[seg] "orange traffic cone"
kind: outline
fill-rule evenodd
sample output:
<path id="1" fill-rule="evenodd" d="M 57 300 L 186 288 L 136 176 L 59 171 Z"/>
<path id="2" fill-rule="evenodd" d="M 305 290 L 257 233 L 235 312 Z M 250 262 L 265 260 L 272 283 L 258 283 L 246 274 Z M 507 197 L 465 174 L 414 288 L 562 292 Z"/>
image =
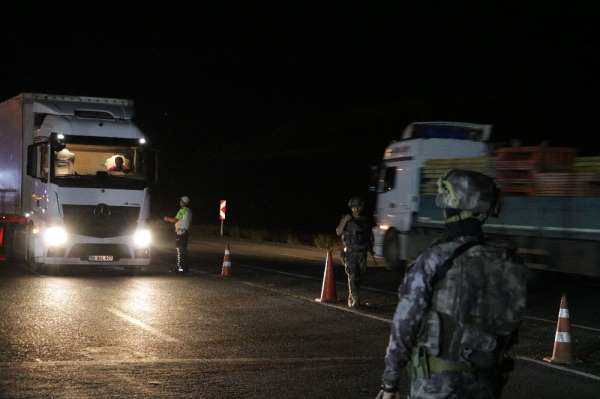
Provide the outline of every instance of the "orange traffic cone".
<path id="1" fill-rule="evenodd" d="M 551 358 L 545 357 L 544 361 L 552 363 L 573 364 L 573 359 L 571 341 L 569 312 L 567 302 L 566 294 L 563 294 L 561 300 L 556 331 L 555 340 L 552 356 Z"/>
<path id="2" fill-rule="evenodd" d="M 230 250 L 229 243 L 227 243 L 224 254 L 224 258 L 223 259 L 221 277 L 226 277 L 231 276 L 231 269 Z"/>
<path id="3" fill-rule="evenodd" d="M 327 250 L 327 253 L 325 265 L 324 276 L 322 286 L 321 297 L 314 300 L 316 301 L 325 303 L 328 302 L 337 302 L 337 296 L 335 279 L 332 261 L 332 255 L 330 250 Z"/>

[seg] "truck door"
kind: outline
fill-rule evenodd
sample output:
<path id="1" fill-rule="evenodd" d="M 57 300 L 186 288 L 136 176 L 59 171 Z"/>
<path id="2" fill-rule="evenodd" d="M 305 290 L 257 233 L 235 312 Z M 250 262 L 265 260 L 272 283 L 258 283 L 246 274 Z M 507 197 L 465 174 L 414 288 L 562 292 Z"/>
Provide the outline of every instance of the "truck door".
<path id="1" fill-rule="evenodd" d="M 32 196 L 29 202 L 25 202 L 25 206 L 29 205 L 28 210 L 31 210 L 33 214 L 39 216 L 44 214 L 47 209 L 47 186 L 50 173 L 50 159 L 49 146 L 47 142 L 41 142 L 28 146 L 27 174 L 33 178 Z"/>
<path id="2" fill-rule="evenodd" d="M 412 219 L 412 213 L 416 204 L 415 181 L 415 176 L 414 163 L 410 161 L 402 161 L 391 163 L 385 163 L 381 170 L 378 192 L 377 210 L 378 222 L 381 224 L 386 224 L 402 232 L 410 230 Z"/>

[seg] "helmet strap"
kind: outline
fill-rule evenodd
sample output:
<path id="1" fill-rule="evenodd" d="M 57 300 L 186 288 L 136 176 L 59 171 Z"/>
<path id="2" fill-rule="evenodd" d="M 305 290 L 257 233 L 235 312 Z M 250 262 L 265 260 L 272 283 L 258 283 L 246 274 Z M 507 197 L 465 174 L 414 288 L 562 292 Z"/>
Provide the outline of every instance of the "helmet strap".
<path id="1" fill-rule="evenodd" d="M 462 236 L 474 236 L 483 239 L 482 222 L 478 218 L 474 217 L 468 217 L 463 219 L 450 223 L 447 221 L 445 225 L 447 234 L 450 238 Z"/>

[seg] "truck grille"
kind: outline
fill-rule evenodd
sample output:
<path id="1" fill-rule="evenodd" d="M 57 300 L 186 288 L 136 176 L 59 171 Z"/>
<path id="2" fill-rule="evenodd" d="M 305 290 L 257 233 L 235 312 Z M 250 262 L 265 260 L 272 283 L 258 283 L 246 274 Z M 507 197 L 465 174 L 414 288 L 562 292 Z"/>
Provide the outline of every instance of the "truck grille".
<path id="1" fill-rule="evenodd" d="M 82 260 L 87 260 L 89 256 L 95 256 L 97 255 L 104 256 L 108 255 L 113 257 L 115 261 L 121 259 L 127 259 L 131 257 L 128 247 L 123 244 L 77 244 L 72 247 L 69 253 L 68 257 L 75 258 L 79 258 Z"/>
<path id="2" fill-rule="evenodd" d="M 120 236 L 132 233 L 136 226 L 139 215 L 140 207 L 108 206 L 102 203 L 95 206 L 79 205 L 63 205 L 63 212 L 65 225 L 70 233 L 100 238 L 104 238 Z"/>

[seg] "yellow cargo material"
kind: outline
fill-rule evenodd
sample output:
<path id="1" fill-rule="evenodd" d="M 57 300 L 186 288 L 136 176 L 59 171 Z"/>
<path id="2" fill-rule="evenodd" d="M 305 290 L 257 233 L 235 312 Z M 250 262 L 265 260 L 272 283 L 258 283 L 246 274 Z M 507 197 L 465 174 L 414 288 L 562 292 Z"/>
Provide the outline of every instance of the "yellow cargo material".
<path id="1" fill-rule="evenodd" d="M 476 171 L 490 176 L 494 176 L 494 159 L 489 157 L 471 157 L 467 158 L 433 159 L 425 162 L 422 170 L 421 193 L 425 195 L 437 194 L 437 180 L 450 169 L 463 169 Z"/>
<path id="2" fill-rule="evenodd" d="M 600 157 L 577 157 L 575 161 L 573 168 L 573 172 L 600 172 Z"/>

